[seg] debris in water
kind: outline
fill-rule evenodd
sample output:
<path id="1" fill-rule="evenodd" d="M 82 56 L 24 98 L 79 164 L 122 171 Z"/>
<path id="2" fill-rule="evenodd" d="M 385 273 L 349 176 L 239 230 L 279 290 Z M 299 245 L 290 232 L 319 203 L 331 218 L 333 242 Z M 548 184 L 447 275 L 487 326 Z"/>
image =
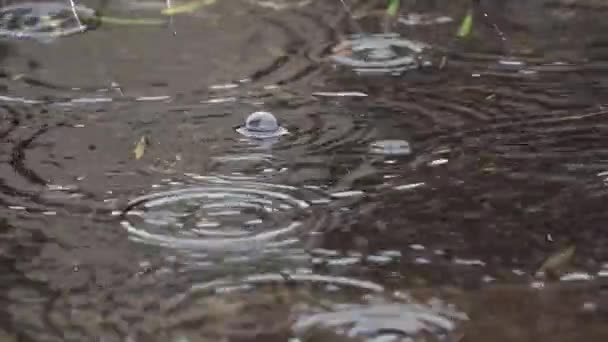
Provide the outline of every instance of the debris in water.
<path id="1" fill-rule="evenodd" d="M 245 136 L 259 139 L 272 138 L 288 134 L 288 130 L 280 126 L 277 119 L 271 112 L 259 111 L 251 114 L 247 117 L 245 125 L 238 128 L 237 132 Z"/>
<path id="2" fill-rule="evenodd" d="M 569 264 L 573 257 L 575 252 L 575 246 L 571 246 L 549 256 L 536 273 L 539 278 L 544 276 L 552 278 L 559 278 L 560 273 L 562 273 L 565 267 Z"/>
<path id="3" fill-rule="evenodd" d="M 138 160 L 142 158 L 145 152 L 145 150 L 149 143 L 149 139 L 145 135 L 140 138 L 135 147 L 133 151 L 136 160 Z"/>

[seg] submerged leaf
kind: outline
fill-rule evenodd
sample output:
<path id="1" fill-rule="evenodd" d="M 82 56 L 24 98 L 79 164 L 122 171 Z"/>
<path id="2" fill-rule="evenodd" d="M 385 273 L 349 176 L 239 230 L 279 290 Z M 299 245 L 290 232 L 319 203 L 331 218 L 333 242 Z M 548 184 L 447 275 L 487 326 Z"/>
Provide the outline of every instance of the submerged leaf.
<path id="1" fill-rule="evenodd" d="M 214 4 L 217 0 L 193 0 L 176 6 L 172 6 L 162 10 L 160 14 L 167 15 L 173 15 L 183 13 L 190 13 L 201 7 L 209 6 Z"/>
<path id="2" fill-rule="evenodd" d="M 473 11 L 469 10 L 466 15 L 463 19 L 457 33 L 457 36 L 461 38 L 465 38 L 465 37 L 469 36 L 472 30 L 473 20 Z"/>
<path id="3" fill-rule="evenodd" d="M 538 270 L 537 274 L 545 274 L 551 276 L 556 276 L 569 264 L 573 257 L 575 252 L 575 246 L 571 246 L 555 253 L 548 257 Z"/>
<path id="4" fill-rule="evenodd" d="M 137 159 L 138 160 L 142 158 L 145 152 L 146 147 L 149 143 L 147 136 L 146 137 L 145 135 L 140 138 L 135 147 L 133 151 L 136 160 Z"/>

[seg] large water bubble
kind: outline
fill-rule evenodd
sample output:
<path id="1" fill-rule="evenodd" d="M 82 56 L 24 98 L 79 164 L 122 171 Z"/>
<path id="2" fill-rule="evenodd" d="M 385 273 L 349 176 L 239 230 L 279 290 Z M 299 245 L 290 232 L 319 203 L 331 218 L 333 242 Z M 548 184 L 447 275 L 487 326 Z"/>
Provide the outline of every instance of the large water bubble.
<path id="1" fill-rule="evenodd" d="M 237 128 L 237 132 L 247 137 L 261 139 L 275 138 L 289 133 L 285 128 L 280 126 L 277 119 L 272 113 L 263 111 L 258 112 L 255 112 L 249 115 L 246 120 L 245 125 Z"/>
<path id="2" fill-rule="evenodd" d="M 335 63 L 349 67 L 359 73 L 381 73 L 398 74 L 406 70 L 418 68 L 421 63 L 419 56 L 427 46 L 422 43 L 402 38 L 396 34 L 355 34 L 341 44 L 342 50 L 330 57 Z"/>

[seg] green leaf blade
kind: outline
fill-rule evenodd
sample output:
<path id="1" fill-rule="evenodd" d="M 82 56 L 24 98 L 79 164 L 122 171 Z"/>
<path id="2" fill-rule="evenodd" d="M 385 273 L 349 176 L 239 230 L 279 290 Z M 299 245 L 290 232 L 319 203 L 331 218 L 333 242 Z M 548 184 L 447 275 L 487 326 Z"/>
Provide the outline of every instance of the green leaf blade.
<path id="1" fill-rule="evenodd" d="M 473 23 L 473 14 L 471 10 L 469 10 L 466 15 L 463 19 L 457 33 L 457 36 L 461 38 L 465 38 L 469 36 L 471 34 Z"/>

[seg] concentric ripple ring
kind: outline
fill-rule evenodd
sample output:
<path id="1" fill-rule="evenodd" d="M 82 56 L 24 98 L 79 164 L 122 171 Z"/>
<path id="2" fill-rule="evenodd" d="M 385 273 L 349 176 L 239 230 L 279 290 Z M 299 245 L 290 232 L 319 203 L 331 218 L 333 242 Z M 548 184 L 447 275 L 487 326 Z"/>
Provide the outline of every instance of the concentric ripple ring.
<path id="1" fill-rule="evenodd" d="M 143 243 L 200 253 L 252 251 L 257 251 L 295 244 L 299 242 L 298 235 L 312 215 L 308 209 L 310 205 L 308 201 L 299 197 L 304 193 L 297 188 L 289 186 L 245 181 L 232 181 L 216 177 L 201 177 L 207 184 L 159 192 L 139 197 L 131 201 L 124 212 L 122 224 L 133 240 Z"/>

